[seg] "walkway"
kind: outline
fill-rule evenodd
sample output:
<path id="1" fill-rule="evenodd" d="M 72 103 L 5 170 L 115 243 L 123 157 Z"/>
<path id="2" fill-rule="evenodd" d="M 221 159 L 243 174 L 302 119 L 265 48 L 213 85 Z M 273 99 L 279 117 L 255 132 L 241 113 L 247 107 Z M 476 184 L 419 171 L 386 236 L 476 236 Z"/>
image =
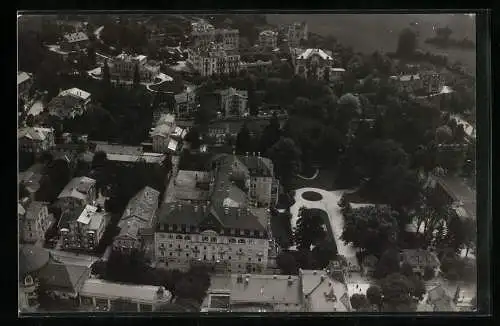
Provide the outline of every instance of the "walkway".
<path id="1" fill-rule="evenodd" d="M 172 157 L 172 170 L 170 179 L 168 180 L 168 184 L 166 185 L 166 189 L 164 194 L 163 203 L 169 203 L 175 200 L 175 188 L 174 184 L 178 171 L 179 156 L 175 155 L 173 156 Z"/>
<path id="2" fill-rule="evenodd" d="M 316 170 L 312 177 L 305 177 L 298 174 L 294 175 L 301 179 L 306 180 L 313 180 L 317 178 L 319 174 L 319 169 L 316 169 Z"/>
<path id="3" fill-rule="evenodd" d="M 295 190 L 295 204 L 290 209 L 292 216 L 291 224 L 293 230 L 296 225 L 298 217 L 298 212 L 301 207 L 322 209 L 328 213 L 330 223 L 335 239 L 337 245 L 338 253 L 346 258 L 355 257 L 356 251 L 354 247 L 345 244 L 343 240 L 340 239 L 342 234 L 344 223 L 342 214 L 338 203 L 344 193 L 349 190 L 341 190 L 329 192 L 322 189 L 312 188 L 303 188 Z M 323 199 L 319 201 L 308 201 L 302 198 L 302 194 L 307 191 L 312 191 L 320 193 L 323 197 Z"/>

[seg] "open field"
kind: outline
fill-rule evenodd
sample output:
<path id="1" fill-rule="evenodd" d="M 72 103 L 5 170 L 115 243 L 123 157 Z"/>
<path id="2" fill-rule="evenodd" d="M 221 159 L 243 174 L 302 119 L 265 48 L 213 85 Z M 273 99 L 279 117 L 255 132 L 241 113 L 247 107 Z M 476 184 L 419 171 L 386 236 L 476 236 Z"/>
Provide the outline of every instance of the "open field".
<path id="1" fill-rule="evenodd" d="M 437 53 L 447 53 L 449 58 L 450 62 L 460 61 L 474 73 L 475 69 L 475 51 L 454 49 L 439 49 L 424 43 L 425 39 L 434 36 L 433 26 L 443 27 L 448 25 L 453 31 L 452 37 L 459 39 L 466 37 L 475 42 L 476 38 L 474 18 L 461 14 L 330 14 L 268 14 L 267 21 L 271 24 L 276 25 L 290 23 L 297 21 L 307 21 L 309 32 L 326 36 L 330 34 L 337 38 L 341 44 L 352 47 L 356 52 L 371 53 L 377 50 L 388 52 L 395 51 L 399 32 L 405 27 L 409 27 L 413 21 L 419 23 L 416 27 L 420 34 L 419 46 L 422 50 Z"/>

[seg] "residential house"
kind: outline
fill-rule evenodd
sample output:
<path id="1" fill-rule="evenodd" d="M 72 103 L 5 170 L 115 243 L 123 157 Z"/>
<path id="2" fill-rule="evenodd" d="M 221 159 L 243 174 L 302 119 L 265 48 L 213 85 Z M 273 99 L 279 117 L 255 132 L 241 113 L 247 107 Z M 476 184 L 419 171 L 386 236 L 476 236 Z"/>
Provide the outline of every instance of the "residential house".
<path id="1" fill-rule="evenodd" d="M 196 109 L 196 94 L 194 89 L 188 88 L 187 90 L 174 96 L 175 102 L 175 108 L 174 108 L 176 116 L 180 118 L 187 118 L 191 117 L 194 113 Z"/>
<path id="2" fill-rule="evenodd" d="M 83 49 L 87 47 L 89 43 L 89 39 L 87 35 L 83 32 L 75 32 L 77 33 L 72 33 L 66 34 L 64 35 L 60 45 L 61 49 L 65 51 L 77 51 Z"/>
<path id="3" fill-rule="evenodd" d="M 447 204 L 452 206 L 458 217 L 476 219 L 476 192 L 466 185 L 460 177 L 441 175 L 443 176 L 431 176 L 430 179 L 429 186 L 434 189 L 432 195 L 435 196 L 436 200 L 442 201 Z"/>
<path id="4" fill-rule="evenodd" d="M 293 23 L 282 27 L 282 29 L 288 42 L 289 46 L 293 47 L 297 47 L 299 46 L 301 41 L 303 40 L 307 40 L 308 38 L 308 27 L 307 23 L 303 22 L 295 22 Z"/>
<path id="5" fill-rule="evenodd" d="M 24 209 L 25 213 L 21 217 L 22 230 L 20 230 L 22 235 L 22 241 L 28 243 L 32 243 L 43 242 L 45 239 L 45 234 L 51 226 L 54 221 L 53 215 L 48 213 L 48 203 L 33 201 L 27 207 L 27 209 L 21 206 L 20 212 L 21 214 Z"/>
<path id="6" fill-rule="evenodd" d="M 427 298 L 425 302 L 432 307 L 434 312 L 453 312 L 458 310 L 452 298 L 440 284 L 427 292 Z"/>
<path id="7" fill-rule="evenodd" d="M 87 205 L 80 209 L 76 208 L 71 210 L 67 210 L 63 211 L 59 222 L 59 229 L 62 239 L 62 247 L 65 249 L 78 249 L 91 251 L 96 249 L 100 242 L 105 231 L 106 227 L 109 222 L 109 215 L 95 206 Z"/>
<path id="8" fill-rule="evenodd" d="M 414 74 L 410 75 L 404 75 L 392 76 L 391 75 L 390 80 L 398 89 L 398 91 L 403 92 L 413 93 L 415 91 L 423 88 L 423 81 L 420 75 L 418 74 Z"/>
<path id="9" fill-rule="evenodd" d="M 72 210 L 75 208 L 80 209 L 87 205 L 91 204 L 95 201 L 97 197 L 96 188 L 96 180 L 86 177 L 76 177 L 71 180 L 60 193 L 56 202 L 55 205 L 61 209 L 61 212 L 65 210 Z"/>
<path id="10" fill-rule="evenodd" d="M 141 55 L 134 56 L 123 53 L 116 57 L 110 65 L 110 72 L 113 79 L 124 80 L 128 81 L 133 80 L 134 75 L 136 67 L 137 67 L 141 81 L 146 82 L 153 82 L 160 72 L 160 66 L 157 64 L 147 60 L 147 56 Z"/>
<path id="11" fill-rule="evenodd" d="M 18 97 L 22 99 L 26 102 L 28 101 L 29 97 L 29 95 L 33 81 L 32 75 L 29 73 L 18 71 L 17 74 L 17 79 Z"/>
<path id="12" fill-rule="evenodd" d="M 25 188 L 29 195 L 30 200 L 33 201 L 35 200 L 36 194 L 40 188 L 41 182 L 44 176 L 45 165 L 41 163 L 36 163 L 27 170 L 18 174 L 18 178 L 19 186 Z"/>
<path id="13" fill-rule="evenodd" d="M 351 310 L 347 286 L 343 283 L 329 276 L 326 271 L 316 270 L 305 270 L 299 269 L 299 275 L 301 287 L 300 291 L 304 306 L 304 311 L 311 312 L 347 312 Z"/>
<path id="14" fill-rule="evenodd" d="M 236 29 L 216 29 L 210 23 L 204 22 L 198 22 L 192 23 L 192 29 L 191 34 L 192 44 L 194 48 L 197 48 L 209 45 L 211 43 L 217 43 L 221 44 L 222 48 L 226 50 L 237 50 L 239 47 L 239 31 Z"/>
<path id="15" fill-rule="evenodd" d="M 91 94 L 85 91 L 81 90 L 77 88 L 72 88 L 60 92 L 59 95 L 54 98 L 49 102 L 48 106 L 49 114 L 55 116 L 59 117 L 61 119 L 70 118 L 74 118 L 81 115 L 86 112 L 90 105 L 91 99 Z"/>
<path id="16" fill-rule="evenodd" d="M 344 68 L 330 68 L 329 73 L 329 81 L 334 82 L 341 80 L 344 75 L 346 71 Z"/>
<path id="17" fill-rule="evenodd" d="M 432 71 L 428 71 L 421 73 L 422 79 L 422 85 L 428 94 L 433 94 L 440 93 L 445 85 L 445 81 L 443 77 L 440 73 Z"/>
<path id="18" fill-rule="evenodd" d="M 214 275 L 211 279 L 211 283 L 207 296 L 202 304 L 202 311 L 229 312 L 298 312 L 302 311 L 302 303 L 300 293 L 300 281 L 297 276 L 279 275 L 237 274 L 230 274 L 226 275 Z"/>
<path id="19" fill-rule="evenodd" d="M 150 137 L 152 138 L 153 147 L 153 151 L 157 153 L 164 153 L 169 151 L 168 147 L 170 142 L 172 133 L 175 131 L 176 127 L 175 120 L 175 116 L 171 114 L 167 114 L 165 115 L 161 115 L 155 126 L 150 133 Z"/>
<path id="20" fill-rule="evenodd" d="M 334 62 L 330 52 L 320 49 L 307 49 L 296 57 L 294 61 L 295 69 L 295 74 L 302 77 L 309 79 L 314 79 L 323 80 L 329 77 L 331 68 L 333 68 Z"/>
<path id="21" fill-rule="evenodd" d="M 115 238 L 113 244 L 113 249 L 117 250 L 144 249 L 144 242 L 140 235 L 141 229 L 150 229 L 154 227 L 156 214 L 159 205 L 160 197 L 159 199 L 160 192 L 150 187 L 145 187 L 130 200 L 126 208 L 118 225 L 120 232 Z"/>
<path id="22" fill-rule="evenodd" d="M 405 263 L 409 264 L 412 268 L 415 274 L 423 276 L 426 269 L 430 267 L 433 271 L 435 277 L 438 272 L 440 266 L 440 262 L 435 253 L 428 250 L 418 249 L 406 249 L 401 252 L 400 257 L 401 264 Z"/>
<path id="23" fill-rule="evenodd" d="M 227 50 L 219 44 L 211 43 L 206 46 L 194 49 L 190 49 L 188 52 L 188 56 L 187 63 L 202 76 L 210 76 L 215 74 L 219 75 L 226 74 L 237 74 L 240 70 L 240 55 L 233 50 Z"/>
<path id="24" fill-rule="evenodd" d="M 20 152 L 28 152 L 37 154 L 50 149 L 55 146 L 54 134 L 54 130 L 52 128 L 30 127 L 24 127 L 17 130 L 19 149 Z"/>
<path id="25" fill-rule="evenodd" d="M 265 30 L 261 32 L 260 31 L 259 36 L 258 43 L 260 47 L 273 49 L 277 48 L 278 34 L 277 32 L 270 30 Z"/>
<path id="26" fill-rule="evenodd" d="M 170 292 L 161 287 L 146 285 L 133 285 L 110 282 L 93 278 L 85 281 L 80 292 L 79 300 L 82 308 L 86 308 L 91 311 L 111 311 L 134 312 L 152 312 L 160 305 L 169 303 L 172 297 Z"/>
<path id="27" fill-rule="evenodd" d="M 171 200 L 161 206 L 158 216 L 158 222 L 155 234 L 155 256 L 156 260 L 169 266 L 185 266 L 198 262 L 228 271 L 241 272 L 261 272 L 267 267 L 269 252 L 269 206 L 277 197 L 277 189 L 270 162 L 261 157 L 247 158 L 223 154 L 208 159 L 204 168 L 185 166 L 184 159 L 179 162 L 179 171 L 175 178 L 173 189 L 166 189 L 167 193 L 172 191 Z M 190 162 L 196 161 L 193 157 Z"/>
<path id="28" fill-rule="evenodd" d="M 249 115 L 248 102 L 248 92 L 245 90 L 238 90 L 232 87 L 227 89 L 221 90 L 217 92 L 221 98 L 221 111 L 225 117 L 244 117 Z"/>

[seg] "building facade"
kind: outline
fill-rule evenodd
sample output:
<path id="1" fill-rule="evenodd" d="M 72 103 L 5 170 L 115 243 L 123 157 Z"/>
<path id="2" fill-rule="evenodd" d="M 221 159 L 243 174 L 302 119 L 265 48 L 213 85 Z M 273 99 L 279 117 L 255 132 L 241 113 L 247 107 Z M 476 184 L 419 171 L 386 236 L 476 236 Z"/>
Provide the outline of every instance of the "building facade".
<path id="1" fill-rule="evenodd" d="M 415 92 L 415 91 L 423 88 L 424 84 L 420 74 L 415 74 L 413 75 L 405 75 L 391 76 L 390 79 L 394 85 L 398 88 L 398 91 L 403 92 L 407 92 L 411 93 Z"/>
<path id="2" fill-rule="evenodd" d="M 306 23 L 304 22 L 296 22 L 289 25 L 285 26 L 284 30 L 286 38 L 287 38 L 289 46 L 293 47 L 297 47 L 300 45 L 300 41 L 303 40 L 307 40 L 308 38 L 308 27 Z"/>
<path id="3" fill-rule="evenodd" d="M 134 76 L 136 66 L 139 72 L 140 80 L 144 82 L 153 82 L 160 72 L 160 65 L 148 63 L 147 57 L 144 55 L 133 56 L 122 53 L 115 58 L 110 66 L 110 72 L 113 79 L 124 80 L 132 80 Z"/>
<path id="4" fill-rule="evenodd" d="M 21 222 L 22 228 L 21 233 L 23 242 L 28 243 L 32 243 L 43 242 L 45 239 L 45 235 L 47 231 L 51 226 L 54 221 L 53 215 L 48 212 L 48 203 L 34 201 L 29 204 L 25 212 L 21 217 Z"/>
<path id="5" fill-rule="evenodd" d="M 329 77 L 330 71 L 334 64 L 334 61 L 331 55 L 326 51 L 319 49 L 307 49 L 296 57 L 295 62 L 295 74 L 304 78 L 308 79 L 312 79 L 325 80 L 327 76 Z"/>
<path id="6" fill-rule="evenodd" d="M 426 73 L 422 73 L 422 87 L 426 89 L 427 93 L 431 94 L 435 94 L 441 92 L 441 91 L 445 85 L 445 81 L 443 77 L 440 73 L 434 72 L 424 72 Z"/>
<path id="7" fill-rule="evenodd" d="M 226 50 L 219 44 L 211 43 L 207 46 L 202 48 L 198 48 L 188 51 L 188 63 L 192 68 L 203 76 L 210 76 L 216 74 L 234 74 L 240 72 L 240 55 L 236 52 L 230 50 Z"/>
<path id="8" fill-rule="evenodd" d="M 20 152 L 28 152 L 37 154 L 51 149 L 55 146 L 54 131 L 52 128 L 30 127 L 26 127 L 18 129 L 18 143 Z"/>
<path id="9" fill-rule="evenodd" d="M 74 118 L 77 116 L 81 116 L 89 107 L 91 100 L 91 94 L 77 88 L 72 88 L 67 90 L 61 91 L 58 96 L 57 96 L 50 101 L 48 105 L 49 114 L 58 117 L 62 119 L 69 118 Z"/>
<path id="10" fill-rule="evenodd" d="M 99 210 L 98 207 L 87 205 L 81 210 L 75 210 L 63 212 L 59 225 L 59 229 L 62 239 L 62 245 L 64 249 L 81 249 L 91 251 L 96 249 L 104 233 L 110 217 L 104 212 Z M 79 211 L 79 214 L 74 214 Z"/>
<path id="11" fill-rule="evenodd" d="M 239 90 L 232 88 L 226 89 L 218 92 L 220 95 L 221 111 L 225 117 L 243 117 L 248 116 L 249 112 L 248 105 L 248 92 L 245 90 Z"/>
<path id="12" fill-rule="evenodd" d="M 194 48 L 203 47 L 208 45 L 213 42 L 218 43 L 226 50 L 237 50 L 239 47 L 239 31 L 236 29 L 215 29 L 212 25 L 205 22 L 198 22 L 192 24 L 192 30 L 191 34 L 192 44 Z"/>
<path id="13" fill-rule="evenodd" d="M 277 32 L 270 30 L 266 30 L 259 33 L 259 37 L 258 42 L 259 42 L 259 46 L 265 48 L 269 48 L 273 49 L 277 48 L 278 34 Z"/>
<path id="14" fill-rule="evenodd" d="M 176 116 L 181 119 L 184 118 L 191 118 L 196 109 L 196 95 L 193 89 L 189 89 L 185 91 L 174 96 L 175 102 L 175 108 L 174 108 Z"/>

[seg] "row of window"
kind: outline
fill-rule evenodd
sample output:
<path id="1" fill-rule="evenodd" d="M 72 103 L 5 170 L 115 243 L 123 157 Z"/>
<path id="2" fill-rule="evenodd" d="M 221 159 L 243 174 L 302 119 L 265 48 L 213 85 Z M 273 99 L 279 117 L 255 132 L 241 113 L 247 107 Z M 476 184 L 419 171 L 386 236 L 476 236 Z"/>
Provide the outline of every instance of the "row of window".
<path id="1" fill-rule="evenodd" d="M 184 232 L 193 232 L 198 233 L 201 231 L 200 228 L 183 224 L 179 225 L 175 224 L 176 225 L 168 225 L 167 229 L 171 232 L 179 231 Z M 250 236 L 254 236 L 258 235 L 261 237 L 265 236 L 263 231 L 252 230 L 234 229 L 230 229 L 229 232 L 230 235 Z M 226 231 L 228 230 L 221 230 L 219 234 L 223 235 L 228 232 Z M 162 225 L 160 230 L 164 230 L 166 225 Z M 203 239 L 208 238 L 207 236 L 204 236 Z M 186 240 L 190 240 L 187 237 Z M 207 240 L 202 240 L 205 241 L 209 241 Z"/>
<path id="2" fill-rule="evenodd" d="M 196 252 L 191 255 L 191 253 L 187 252 L 186 252 L 184 257 L 189 258 L 191 257 L 198 258 L 202 255 Z M 225 259 L 223 254 L 219 254 L 217 259 L 215 254 L 211 256 L 211 260 L 214 261 L 218 259 L 223 260 Z M 168 257 L 181 257 L 182 253 L 178 251 L 176 255 L 175 256 L 173 252 L 168 252 Z M 167 252 L 164 250 L 159 249 L 160 256 L 166 256 Z M 227 255 L 227 260 L 233 260 L 233 257 L 235 260 L 239 260 L 239 258 L 234 258 L 233 256 L 229 255 L 228 257 Z M 209 260 L 206 254 L 203 255 L 203 260 Z M 260 258 L 257 258 L 257 262 L 261 263 L 262 262 L 262 258 L 258 257 Z M 252 257 L 247 257 L 248 262 L 252 262 Z"/>

